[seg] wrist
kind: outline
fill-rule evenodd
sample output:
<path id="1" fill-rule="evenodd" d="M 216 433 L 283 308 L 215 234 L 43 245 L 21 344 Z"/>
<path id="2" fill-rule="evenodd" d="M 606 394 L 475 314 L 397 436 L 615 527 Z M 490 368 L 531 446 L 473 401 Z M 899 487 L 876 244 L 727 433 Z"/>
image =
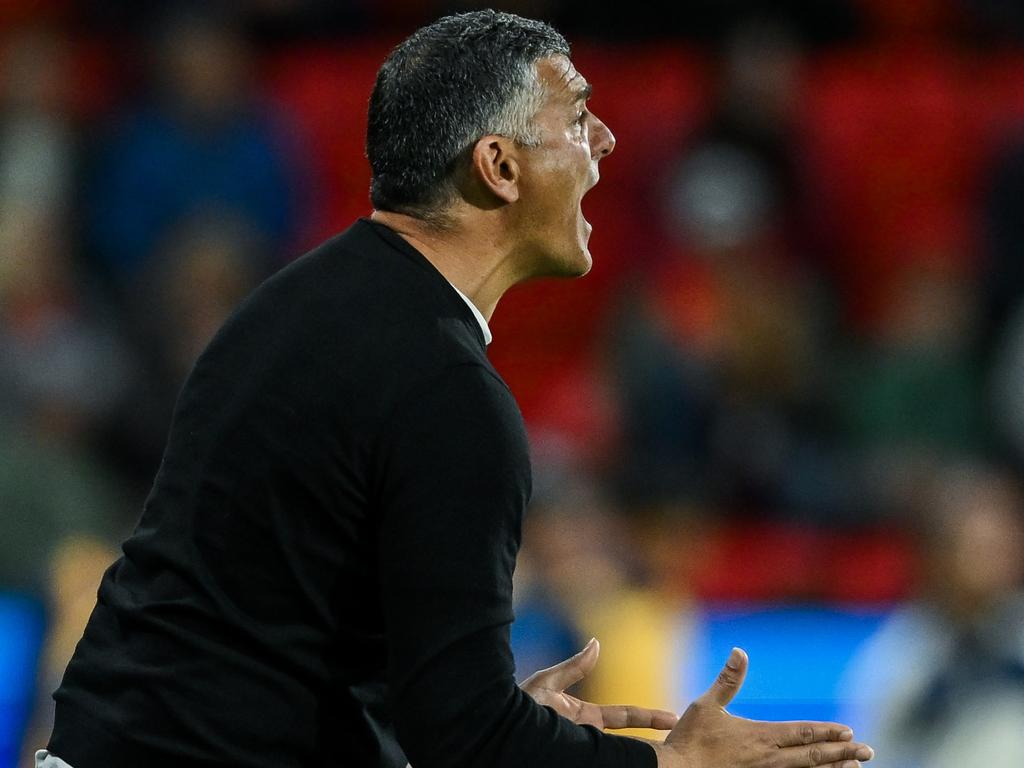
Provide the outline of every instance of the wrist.
<path id="1" fill-rule="evenodd" d="M 658 768 L 690 768 L 684 762 L 683 757 L 673 748 L 662 742 L 652 742 L 650 743 L 656 754 Z"/>

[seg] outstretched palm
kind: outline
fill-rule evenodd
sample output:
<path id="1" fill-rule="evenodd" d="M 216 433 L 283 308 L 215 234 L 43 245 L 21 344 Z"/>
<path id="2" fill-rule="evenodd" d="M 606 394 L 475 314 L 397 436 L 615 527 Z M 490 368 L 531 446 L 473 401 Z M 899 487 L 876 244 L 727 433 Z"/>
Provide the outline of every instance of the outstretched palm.
<path id="1" fill-rule="evenodd" d="M 600 644 L 593 638 L 580 653 L 552 667 L 535 673 L 522 683 L 521 688 L 540 704 L 549 707 L 559 714 L 577 724 L 613 729 L 641 727 L 670 731 L 679 718 L 671 712 L 624 705 L 599 705 L 581 700 L 564 691 L 585 677 L 595 667 L 600 651 Z"/>

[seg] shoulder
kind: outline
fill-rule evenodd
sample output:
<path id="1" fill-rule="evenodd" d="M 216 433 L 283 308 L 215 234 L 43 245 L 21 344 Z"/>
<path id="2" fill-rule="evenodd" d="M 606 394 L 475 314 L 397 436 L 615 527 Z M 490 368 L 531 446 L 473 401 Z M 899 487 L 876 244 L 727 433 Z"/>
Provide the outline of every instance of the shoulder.
<path id="1" fill-rule="evenodd" d="M 433 422 L 449 431 L 461 431 L 468 436 L 476 435 L 498 439 L 510 434 L 525 441 L 525 427 L 516 401 L 505 383 L 488 363 L 472 360 L 454 362 L 412 383 L 396 402 L 389 420 L 393 428 L 403 428 L 413 422 L 429 423 Z"/>
<path id="2" fill-rule="evenodd" d="M 502 466 L 529 462 L 527 433 L 517 403 L 506 385 L 491 367 L 476 361 L 452 364 L 417 382 L 406 390 L 390 411 L 384 430 L 384 444 L 429 447 L 449 443 L 457 444 L 450 447 L 479 461 L 490 460 Z"/>
<path id="3" fill-rule="evenodd" d="M 529 445 L 525 426 L 513 395 L 493 370 L 479 363 L 461 363 L 446 367 L 411 386 L 390 411 L 379 434 L 375 455 L 383 487 L 396 494 L 406 487 L 435 488 L 437 493 L 447 493 L 457 487 L 470 498 L 477 494 L 497 503 L 499 499 L 516 500 L 515 510 L 524 508 L 532 487 Z"/>
<path id="4" fill-rule="evenodd" d="M 284 402 L 301 412 L 314 412 L 367 434 L 380 427 L 380 418 L 401 410 L 405 404 L 429 396 L 434 388 L 467 390 L 457 397 L 482 399 L 514 418 L 519 415 L 510 394 L 488 361 L 474 320 L 440 275 L 432 274 L 412 259 L 387 245 L 358 223 L 279 271 L 245 300 L 211 342 L 197 364 L 190 391 L 205 381 L 217 381 L 222 395 L 262 402 Z"/>

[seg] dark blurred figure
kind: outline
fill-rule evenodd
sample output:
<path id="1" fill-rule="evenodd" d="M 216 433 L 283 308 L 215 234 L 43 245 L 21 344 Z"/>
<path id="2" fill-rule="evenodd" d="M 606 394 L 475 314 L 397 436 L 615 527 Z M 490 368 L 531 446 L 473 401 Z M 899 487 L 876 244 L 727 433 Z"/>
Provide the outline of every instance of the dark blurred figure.
<path id="1" fill-rule="evenodd" d="M 1017 479 L 995 469 L 979 466 L 945 467 L 919 502 L 924 567 L 920 598 L 895 613 L 863 649 L 842 689 L 859 693 L 848 721 L 876 746 L 878 768 L 951 768 L 974 764 L 992 768 L 1010 768 L 1024 764 L 1024 563 L 1024 497 Z"/>
<path id="2" fill-rule="evenodd" d="M 48 633 L 40 669 L 40 691 L 51 691 L 64 668 L 92 610 L 100 574 L 115 559 L 115 543 L 129 527 L 129 502 L 116 477 L 93 449 L 93 434 L 98 422 L 109 414 L 126 385 L 127 362 L 115 335 L 82 293 L 62 236 L 66 224 L 48 209 L 7 201 L 0 209 L 0 381 L 0 563 L 0 592 L 20 592 L 47 605 Z M 53 702 L 47 697 L 39 702 L 36 722 L 46 732 Z"/>
<path id="3" fill-rule="evenodd" d="M 1022 299 L 995 336 L 991 352 L 991 375 L 988 405 L 990 421 L 998 448 L 1019 470 L 1024 470 L 1024 299 Z"/>
<path id="4" fill-rule="evenodd" d="M 25 27 L 6 38 L 2 50 L 4 66 L 0 68 L 0 361 L 0 518 L 5 534 L 0 541 L 0 587 L 17 588 L 46 597 L 50 557 L 66 537 L 112 535 L 120 522 L 120 503 L 112 478 L 96 458 L 92 444 L 95 427 L 107 417 L 126 388 L 130 366 L 114 330 L 111 316 L 91 284 L 76 268 L 72 211 L 76 144 L 68 106 L 69 61 L 64 39 L 43 27 Z"/>
<path id="5" fill-rule="evenodd" d="M 259 253 L 270 253 L 280 262 L 296 229 L 297 189 L 290 176 L 295 159 L 290 153 L 282 122 L 260 101 L 252 80 L 254 65 L 246 39 L 241 34 L 234 17 L 225 12 L 189 6 L 163 16 L 152 35 L 152 91 L 116 120 L 111 137 L 101 146 L 86 199 L 88 231 L 93 258 L 119 288 L 127 292 L 171 230 L 183 220 L 200 214 L 244 219 L 266 243 Z"/>
<path id="6" fill-rule="evenodd" d="M 812 256 L 807 234 L 815 231 L 819 211 L 814 209 L 815 189 L 800 156 L 799 111 L 805 57 L 802 45 L 793 26 L 758 15 L 738 23 L 723 43 L 717 60 L 716 91 L 709 117 L 692 142 L 673 182 L 670 202 L 679 222 L 687 231 L 718 241 L 757 238 L 778 240 L 786 258 L 799 260 Z"/>
<path id="7" fill-rule="evenodd" d="M 584 513 L 594 506 L 596 488 L 586 479 L 587 475 L 561 441 L 534 437 L 531 441 L 531 453 L 534 460 L 534 490 L 523 528 L 523 541 L 514 575 L 515 620 L 510 631 L 517 676 L 520 681 L 534 671 L 549 667 L 578 652 L 586 642 L 577 624 L 576 603 L 572 595 L 563 593 L 563 586 L 554 576 L 558 555 L 551 556 L 559 540 L 550 523 L 556 509 L 565 504 Z"/>
<path id="8" fill-rule="evenodd" d="M 835 471 L 824 463 L 828 452 L 822 447 L 824 375 L 830 368 L 824 339 L 829 325 L 824 298 L 810 270 L 805 239 L 809 186 L 796 155 L 795 112 L 803 56 L 790 30 L 759 20 L 740 26 L 728 43 L 716 109 L 671 178 L 667 223 L 672 242 L 663 264 L 641 276 L 638 294 L 625 303 L 611 340 L 610 357 L 623 416 L 625 444 L 622 456 L 626 493 L 705 499 L 740 509 L 828 517 L 835 496 L 828 479 Z"/>
<path id="9" fill-rule="evenodd" d="M 987 47 L 990 51 L 992 45 L 1018 47 L 1024 43 L 1024 5 L 1017 0 L 957 0 L 956 2 L 967 22 L 967 28 L 971 34 L 971 39 Z"/>
<path id="10" fill-rule="evenodd" d="M 983 354 L 992 355 L 1004 331 L 1024 299 L 1024 233 L 1024 135 L 1024 127 L 1020 127 L 1010 141 L 1005 141 L 990 162 L 987 177 L 984 182 L 985 192 L 982 221 L 985 247 L 982 275 L 983 302 L 981 347 Z"/>
<path id="11" fill-rule="evenodd" d="M 94 286 L 76 268 L 72 217 L 76 140 L 68 109 L 69 60 L 64 39 L 43 27 L 26 27 L 14 30 L 3 42 L 0 76 L 0 522 L 0 592 L 25 594 L 46 606 L 48 633 L 39 671 L 42 690 L 49 691 L 65 665 L 88 617 L 102 570 L 114 559 L 114 540 L 127 529 L 127 503 L 116 478 L 94 449 L 95 428 L 109 415 L 128 385 L 129 364 L 110 317 Z M 41 727 L 46 727 L 50 703 L 48 697 L 35 716 Z M 21 708 L 22 702 L 7 701 L 8 706 Z"/>
<path id="12" fill-rule="evenodd" d="M 231 11 L 258 43 L 272 45 L 298 41 L 302 42 L 365 33 L 370 16 L 376 6 L 390 4 L 371 0 L 151 0 L 141 3 L 130 0 L 79 0 L 80 12 L 85 24 L 109 38 L 120 39 L 130 45 L 134 37 L 142 33 L 167 14 L 185 8 Z"/>
<path id="13" fill-rule="evenodd" d="M 32 422 L 34 430 L 59 444 L 76 446 L 87 443 L 90 430 L 108 415 L 126 387 L 128 372 L 123 350 L 102 311 L 91 303 L 77 276 L 68 253 L 61 220 L 47 210 L 8 202 L 0 215 L 0 356 L 5 363 L 0 370 L 0 415 L 16 423 Z"/>
<path id="14" fill-rule="evenodd" d="M 238 303 L 253 290 L 265 274 L 265 241 L 249 221 L 220 215 L 200 215 L 180 221 L 165 237 L 133 284 L 133 290 L 127 301 L 128 315 L 133 318 L 132 333 L 137 360 L 132 392 L 120 400 L 118 409 L 107 425 L 107 447 L 133 481 L 139 501 L 147 491 L 162 455 L 176 396 L 195 360 Z"/>
<path id="15" fill-rule="evenodd" d="M 245 15 L 247 25 L 258 39 L 270 43 L 285 42 L 289 40 L 335 40 L 340 37 L 351 36 L 367 32 L 374 8 L 390 4 L 365 0 L 243 0 L 237 4 Z"/>
<path id="16" fill-rule="evenodd" d="M 0 51 L 0 200 L 42 207 L 65 216 L 71 207 L 74 179 L 76 142 L 68 114 L 69 61 L 65 41 L 56 34 L 42 27 L 24 27 L 5 38 Z"/>
<path id="17" fill-rule="evenodd" d="M 901 279 L 894 282 L 875 334 L 859 340 L 838 377 L 837 404 L 852 465 L 861 479 L 858 485 L 862 510 L 881 518 L 910 508 L 919 487 L 951 458 L 967 452 L 983 452 L 988 446 L 983 407 L 983 372 L 974 356 L 977 327 L 977 295 L 975 281 L 958 266 L 959 258 L 945 264 L 931 255 L 918 263 L 908 262 Z"/>
<path id="18" fill-rule="evenodd" d="M 105 448 L 125 468 L 141 498 L 151 482 L 159 461 L 177 391 L 196 356 L 231 309 L 252 287 L 290 256 L 299 219 L 300 188 L 292 179 L 300 162 L 292 151 L 284 120 L 265 105 L 254 85 L 254 59 L 236 16 L 217 5 L 185 4 L 160 14 L 152 33 L 152 90 L 117 119 L 92 168 L 85 201 L 89 257 L 116 296 L 134 354 L 139 359 L 134 388 L 105 429 Z"/>
<path id="19" fill-rule="evenodd" d="M 584 681 L 585 695 L 599 701 L 643 700 L 673 710 L 684 706 L 674 682 L 686 656 L 691 603 L 678 567 L 699 543 L 682 541 L 680 526 L 659 526 L 619 508 L 566 444 L 543 438 L 531 440 L 535 466 L 534 495 L 524 526 L 524 542 L 516 572 L 516 619 L 512 631 L 517 669 L 531 670 L 530 662 L 546 666 L 579 651 L 588 637 L 596 637 L 601 643 L 600 660 Z M 638 734 L 652 736 L 651 732 L 633 731 Z"/>
<path id="20" fill-rule="evenodd" d="M 1018 116 L 1004 131 L 983 171 L 983 205 L 981 215 L 983 254 L 980 273 L 979 361 L 992 371 L 990 398 L 989 422 L 999 447 L 1018 468 L 1024 468 L 1024 336 L 1024 189 L 1024 125 Z"/>
<path id="21" fill-rule="evenodd" d="M 626 6 L 614 3 L 589 4 L 586 0 L 560 0 L 559 24 L 578 33 L 606 40 L 672 38 L 716 45 L 729 36 L 737 21 L 754 15 L 793 27 L 805 42 L 815 45 L 833 44 L 855 38 L 862 28 L 856 0 L 689 0 L 682 2 L 662 0 Z"/>

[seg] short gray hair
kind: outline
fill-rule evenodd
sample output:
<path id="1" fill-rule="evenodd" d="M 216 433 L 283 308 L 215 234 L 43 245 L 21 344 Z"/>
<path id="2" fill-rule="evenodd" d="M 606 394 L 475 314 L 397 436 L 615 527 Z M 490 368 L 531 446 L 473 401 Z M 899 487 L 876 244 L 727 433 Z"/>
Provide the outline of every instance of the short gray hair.
<path id="1" fill-rule="evenodd" d="M 487 10 L 445 17 L 413 34 L 393 50 L 379 71 L 369 107 L 366 149 L 373 173 L 370 198 L 377 209 L 406 213 L 436 224 L 444 221 L 444 211 L 455 197 L 455 174 L 478 138 L 490 134 L 504 135 L 524 146 L 537 146 L 541 140 L 533 121 L 546 96 L 534 66 L 540 59 L 570 53 L 569 45 L 561 34 L 545 23 L 510 14 Z"/>

